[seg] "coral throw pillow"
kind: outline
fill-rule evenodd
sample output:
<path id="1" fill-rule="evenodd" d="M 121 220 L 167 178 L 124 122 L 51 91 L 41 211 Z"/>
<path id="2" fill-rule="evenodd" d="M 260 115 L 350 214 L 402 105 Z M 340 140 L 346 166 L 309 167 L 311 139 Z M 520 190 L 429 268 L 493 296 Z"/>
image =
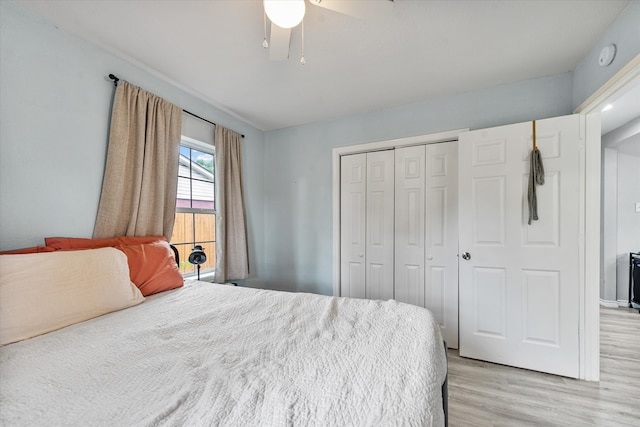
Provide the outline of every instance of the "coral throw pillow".
<path id="1" fill-rule="evenodd" d="M 183 286 L 184 280 L 180 272 L 168 242 L 164 240 L 156 240 L 155 242 L 130 245 L 123 245 L 115 247 L 123 251 L 127 256 L 131 280 L 140 290 L 144 296 L 146 296 Z"/>
<path id="2" fill-rule="evenodd" d="M 159 240 L 166 240 L 165 236 L 146 236 L 142 237 L 132 236 L 124 236 L 118 237 L 101 239 L 79 238 L 57 237 L 51 237 L 45 238 L 45 243 L 47 247 L 51 247 L 60 250 L 91 249 L 106 247 L 114 247 L 124 245 L 131 245 L 155 242 Z"/>
<path id="3" fill-rule="evenodd" d="M 56 248 L 44 246 L 34 246 L 36 247 L 32 247 L 14 250 L 10 251 L 0 252 L 0 255 L 4 255 L 25 254 L 37 253 L 48 252 L 53 252 L 57 250 Z"/>

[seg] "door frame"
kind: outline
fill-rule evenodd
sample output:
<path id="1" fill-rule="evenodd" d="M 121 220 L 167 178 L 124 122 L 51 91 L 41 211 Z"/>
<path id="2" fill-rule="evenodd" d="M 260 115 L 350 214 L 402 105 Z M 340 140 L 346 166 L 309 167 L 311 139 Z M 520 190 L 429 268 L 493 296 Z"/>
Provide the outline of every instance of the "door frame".
<path id="1" fill-rule="evenodd" d="M 601 142 L 597 144 L 587 143 L 585 148 L 584 203 L 584 222 L 585 228 L 584 243 L 583 270 L 585 285 L 580 297 L 580 326 L 581 330 L 580 349 L 581 358 L 580 363 L 580 378 L 595 381 L 599 381 L 600 369 L 599 296 L 600 288 L 600 240 L 601 146 Z M 600 111 L 607 101 L 625 90 L 636 79 L 640 77 L 640 53 L 630 61 L 581 104 L 575 109 L 573 113 L 584 115 L 586 122 L 586 141 L 600 140 L 601 135 L 600 116 Z"/>
<path id="2" fill-rule="evenodd" d="M 468 131 L 470 129 L 466 128 L 449 131 L 409 137 L 365 143 L 355 145 L 333 148 L 332 153 L 333 177 L 332 191 L 333 205 L 333 296 L 340 296 L 340 232 L 340 160 L 341 156 L 346 155 L 420 145 L 457 141 L 460 134 Z"/>

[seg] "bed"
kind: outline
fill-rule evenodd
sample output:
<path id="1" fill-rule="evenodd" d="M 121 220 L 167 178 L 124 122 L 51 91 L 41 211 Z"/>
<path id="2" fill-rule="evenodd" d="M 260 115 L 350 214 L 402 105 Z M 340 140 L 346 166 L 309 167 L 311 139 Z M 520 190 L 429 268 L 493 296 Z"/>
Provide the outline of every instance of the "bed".
<path id="1" fill-rule="evenodd" d="M 254 289 L 186 280 L 184 286 L 147 296 L 141 303 L 0 347 L 0 425 L 149 425 L 247 425 L 445 425 L 446 356 L 438 324 L 427 309 L 392 301 L 374 301 Z M 0 291 L 0 306 L 7 301 Z"/>

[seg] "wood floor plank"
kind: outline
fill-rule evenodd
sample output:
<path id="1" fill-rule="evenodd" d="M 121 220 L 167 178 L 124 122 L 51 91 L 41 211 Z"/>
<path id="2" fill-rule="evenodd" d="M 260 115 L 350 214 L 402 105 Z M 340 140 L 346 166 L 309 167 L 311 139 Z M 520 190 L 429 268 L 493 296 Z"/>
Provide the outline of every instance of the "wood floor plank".
<path id="1" fill-rule="evenodd" d="M 601 382 L 583 381 L 460 357 L 457 350 L 449 350 L 449 423 L 450 427 L 475 426 L 629 426 L 640 427 L 640 315 L 637 310 L 622 308 L 617 309 L 601 308 L 601 352 Z"/>

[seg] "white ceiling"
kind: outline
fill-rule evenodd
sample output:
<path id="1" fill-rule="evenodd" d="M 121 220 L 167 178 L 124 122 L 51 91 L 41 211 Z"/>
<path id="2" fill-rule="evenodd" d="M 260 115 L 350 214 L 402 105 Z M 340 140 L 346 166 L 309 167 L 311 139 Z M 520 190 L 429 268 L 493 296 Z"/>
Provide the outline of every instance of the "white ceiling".
<path id="1" fill-rule="evenodd" d="M 308 4 L 304 23 L 306 66 L 299 63 L 300 27 L 293 29 L 290 49 L 294 54 L 288 61 L 272 62 L 263 46 L 263 8 L 260 0 L 165 0 L 161 1 L 121 0 L 20 0 L 20 4 L 40 14 L 60 27 L 69 30 L 161 75 L 209 102 L 263 130 L 270 130 L 330 119 L 573 70 L 624 8 L 629 0 L 491 0 L 396 0 L 391 14 L 383 18 L 362 21 Z"/>

